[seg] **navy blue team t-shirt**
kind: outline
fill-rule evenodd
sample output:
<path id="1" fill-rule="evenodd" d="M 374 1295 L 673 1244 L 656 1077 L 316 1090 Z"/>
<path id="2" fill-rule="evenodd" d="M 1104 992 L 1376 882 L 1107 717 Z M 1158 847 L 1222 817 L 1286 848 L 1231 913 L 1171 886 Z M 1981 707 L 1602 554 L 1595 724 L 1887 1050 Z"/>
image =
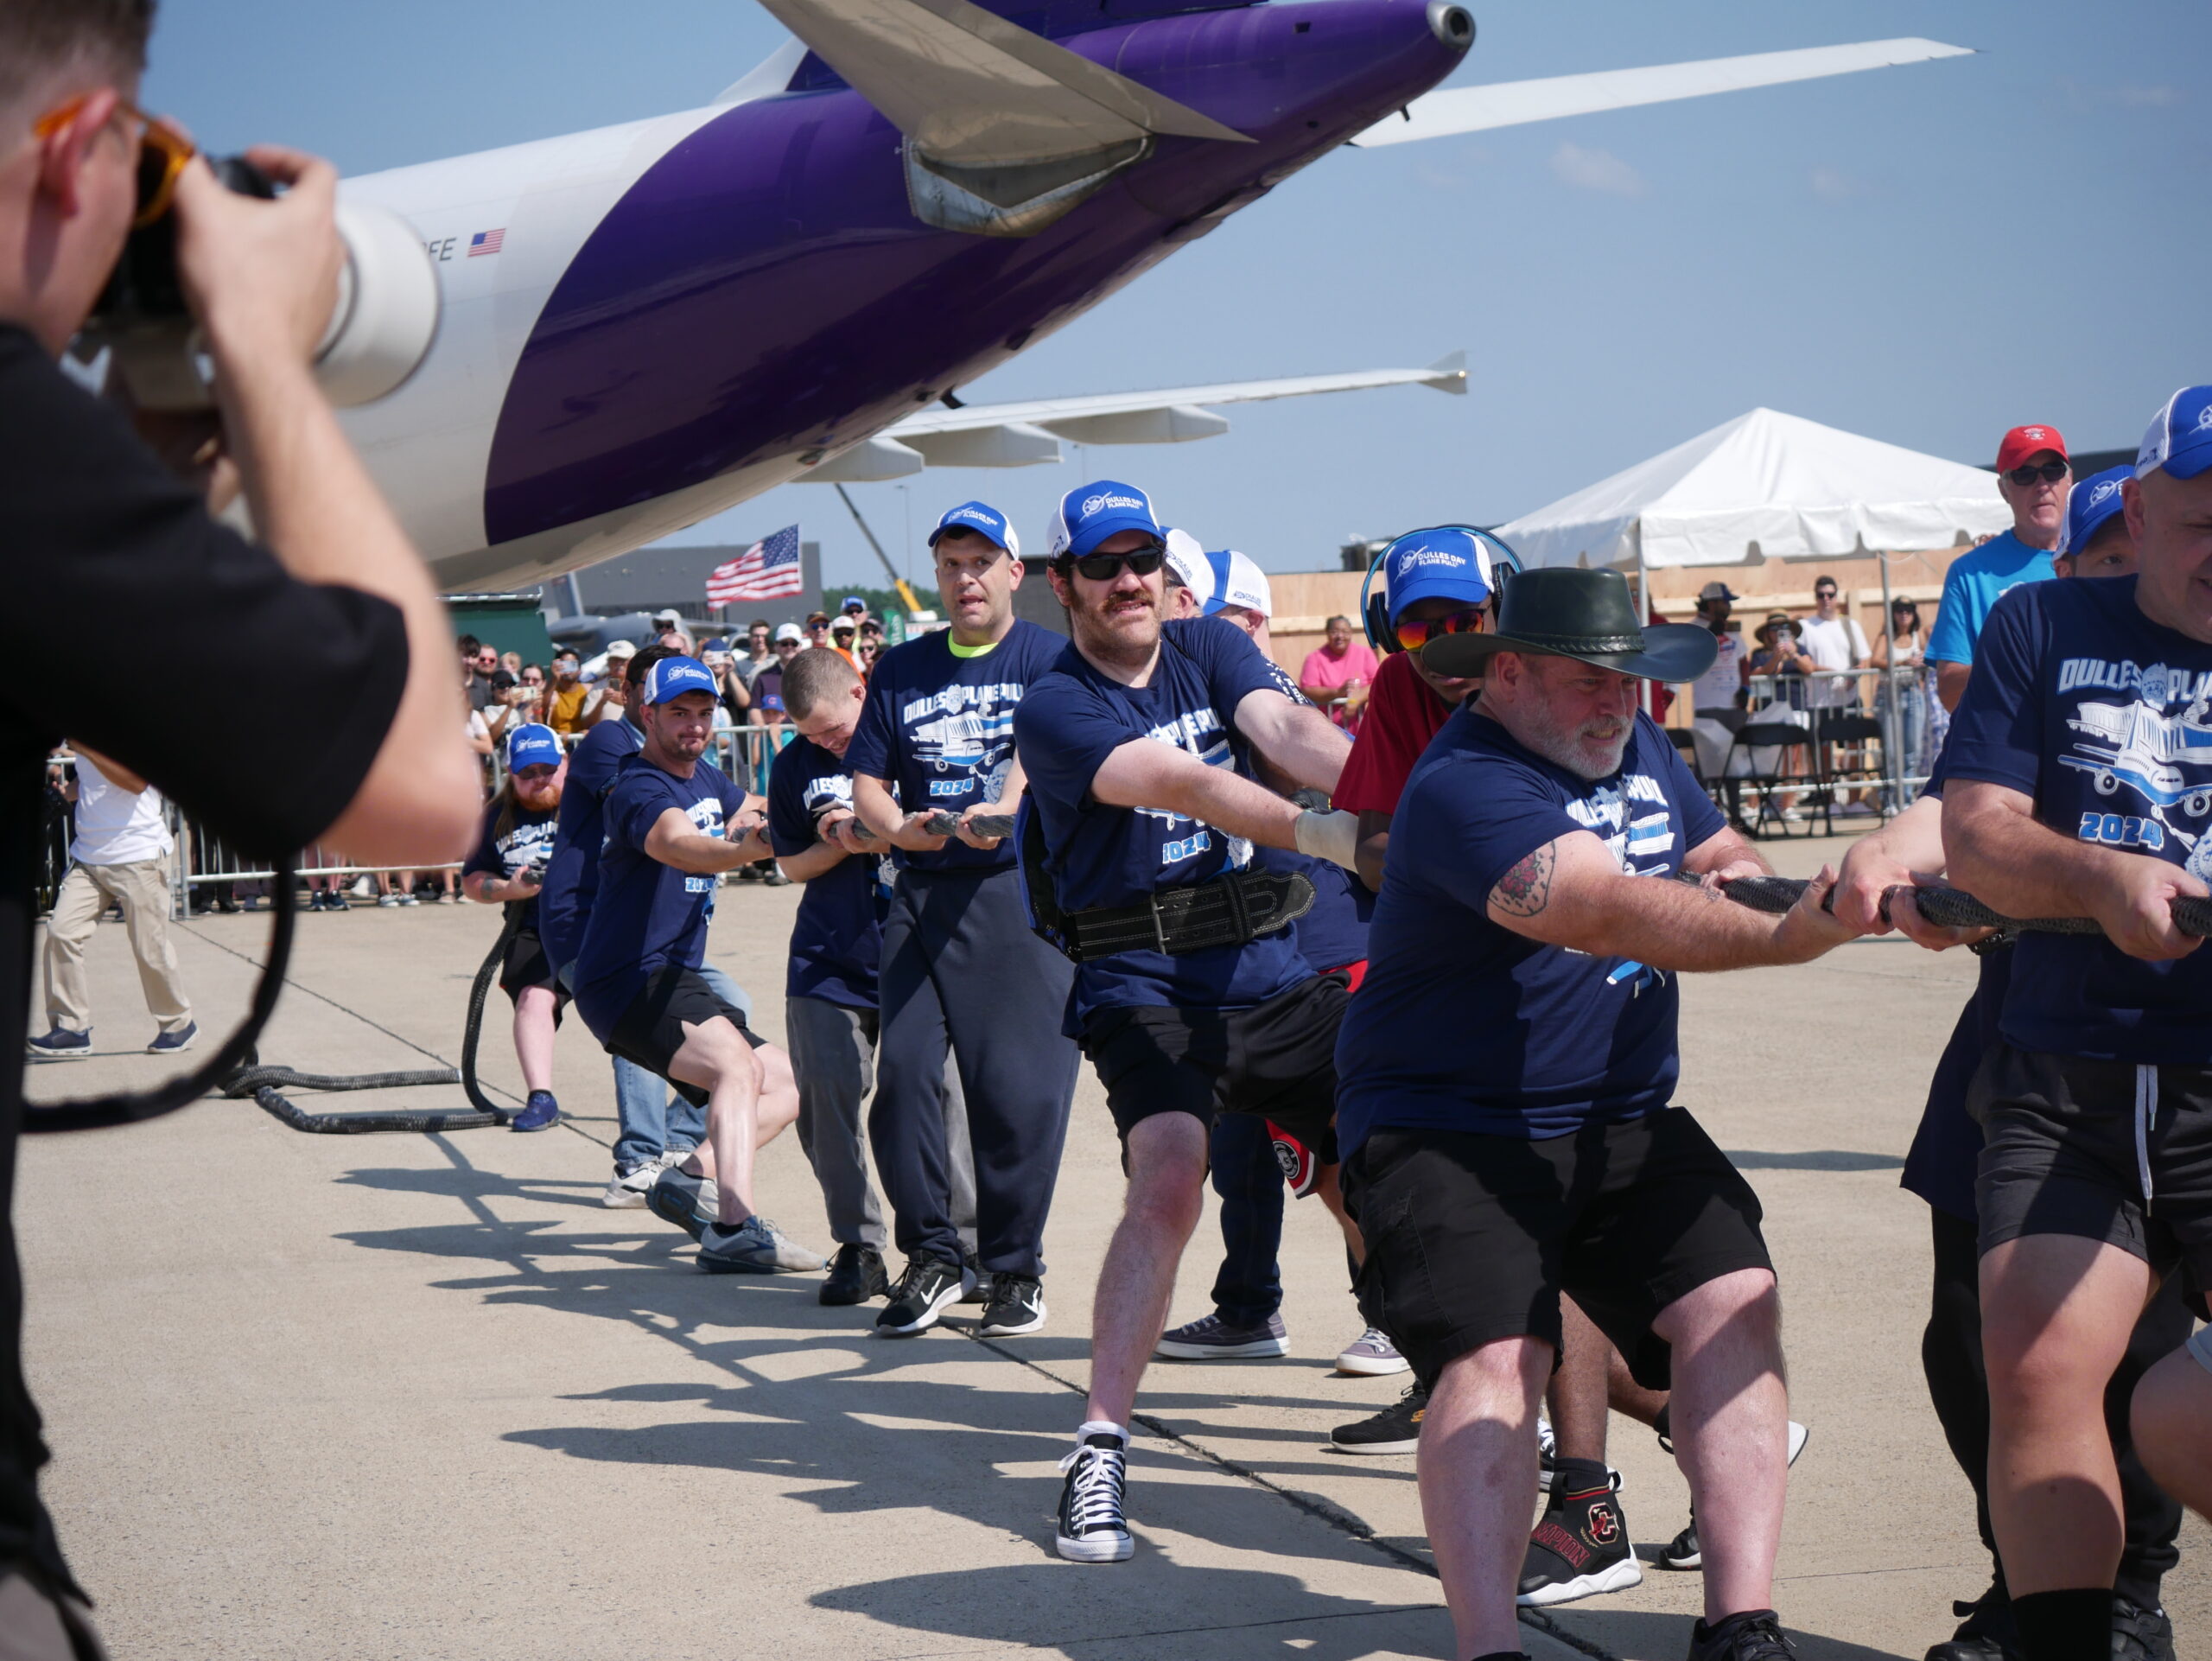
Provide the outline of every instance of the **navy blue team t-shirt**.
<path id="1" fill-rule="evenodd" d="M 700 835 L 721 837 L 728 817 L 741 807 L 745 793 L 724 774 L 704 760 L 696 764 L 690 779 L 678 779 L 640 755 L 624 767 L 606 803 L 598 886 L 585 925 L 573 977 L 575 1005 L 595 1036 L 604 1041 L 654 971 L 669 966 L 696 968 L 702 963 L 718 881 L 715 875 L 684 873 L 645 854 L 645 838 L 671 807 L 685 814 Z"/>
<path id="2" fill-rule="evenodd" d="M 479 844 L 462 866 L 463 875 L 479 871 L 501 879 L 511 878 L 543 857 L 549 860 L 556 838 L 558 809 L 535 811 L 516 803 L 510 816 L 512 823 L 504 835 L 498 830 L 504 805 L 495 798 L 487 806 L 480 828 Z M 536 932 L 539 926 L 541 893 L 524 900 L 506 902 L 510 914 L 518 907 L 523 912 L 520 927 Z"/>
<path id="3" fill-rule="evenodd" d="M 2147 619 L 2138 608 L 2136 577 L 2018 586 L 1998 599 L 1975 648 L 1974 676 L 1951 726 L 1943 760 L 1953 789 L 1969 780 L 1997 784 L 2033 797 L 2037 820 L 2068 837 L 2167 861 L 2212 882 L 2212 647 Z M 2106 938 L 2028 932 L 2017 945 L 1999 1029 L 2007 1041 L 2023 1049 L 2159 1065 L 2212 1065 L 2212 951 L 2203 947 L 2178 960 L 2152 964 L 2126 956 Z"/>
<path id="4" fill-rule="evenodd" d="M 876 1010 L 881 925 L 887 910 L 888 891 L 880 856 L 850 855 L 804 884 L 790 944 L 786 997 L 812 997 L 853 1009 Z M 774 759 L 769 782 L 769 837 L 773 852 L 781 859 L 802 853 L 819 841 L 815 824 L 825 811 L 851 808 L 852 772 L 846 761 L 802 736 L 794 738 Z"/>
<path id="5" fill-rule="evenodd" d="M 551 962 L 561 967 L 574 963 L 581 948 L 584 921 L 597 888 L 602 842 L 604 799 L 624 761 L 642 748 L 642 733 L 626 717 L 601 722 L 590 729 L 570 752 L 555 840 L 538 901 L 537 932 Z"/>
<path id="6" fill-rule="evenodd" d="M 1091 781 L 1109 754 L 1123 744 L 1141 737 L 1176 746 L 1211 765 L 1232 768 L 1241 737 L 1234 724 L 1236 707 L 1251 691 L 1279 690 L 1271 665 L 1242 630 L 1221 620 L 1189 619 L 1165 623 L 1158 662 L 1147 687 L 1128 687 L 1094 669 L 1071 645 L 1064 649 L 1054 672 L 1033 684 L 1014 725 L 1029 787 L 1024 807 L 1039 814 L 1057 902 L 1066 911 L 1139 904 L 1156 891 L 1204 883 L 1251 862 L 1253 844 L 1169 811 L 1106 805 L 1090 796 Z M 1173 957 L 1151 950 L 1121 952 L 1077 966 L 1064 1031 L 1077 1037 L 1095 1010 L 1130 1005 L 1224 1009 L 1257 1006 L 1313 976 L 1287 929 L 1250 941 Z"/>
<path id="7" fill-rule="evenodd" d="M 867 704 L 845 758 L 853 772 L 892 782 L 907 811 L 961 811 L 972 803 L 1000 800 L 1014 755 L 1014 714 L 1027 690 L 1051 670 L 1066 646 L 1062 637 L 1019 618 L 1004 638 L 986 652 L 967 657 L 955 654 L 949 631 L 938 631 L 886 651 L 869 677 Z M 900 868 L 985 872 L 1010 869 L 1017 853 L 1009 837 L 987 851 L 952 840 L 935 853 L 893 850 Z"/>
<path id="8" fill-rule="evenodd" d="M 1368 975 L 1347 1009 L 1338 1044 L 1339 1146 L 1349 1155 L 1376 1128 L 1427 1128 L 1538 1139 L 1571 1133 L 1587 1120 L 1624 1121 L 1667 1107 L 1678 1074 L 1678 990 L 1671 975 L 1629 960 L 1591 956 L 1532 940 L 1490 920 L 1486 901 L 1501 877 L 1541 846 L 1580 830 L 1600 837 L 1624 873 L 1664 879 L 1680 871 L 1685 856 L 1726 826 L 1658 725 L 1639 714 L 1618 771 L 1589 781 L 1522 748 L 1497 721 L 1463 704 L 1435 737 L 1409 780 L 1392 822 L 1389 856 L 1371 924 Z"/>

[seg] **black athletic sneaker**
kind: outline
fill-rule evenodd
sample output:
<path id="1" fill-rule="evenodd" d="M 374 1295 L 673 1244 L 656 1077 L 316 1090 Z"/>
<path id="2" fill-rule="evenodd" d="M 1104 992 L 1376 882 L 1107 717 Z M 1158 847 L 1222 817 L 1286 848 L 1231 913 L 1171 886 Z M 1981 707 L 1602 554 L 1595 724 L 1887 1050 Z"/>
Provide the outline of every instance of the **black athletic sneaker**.
<path id="1" fill-rule="evenodd" d="M 990 1295 L 989 1276 L 984 1272 L 976 1252 L 963 1249 L 963 1263 L 966 1276 L 966 1289 L 959 1301 L 963 1304 L 983 1305 L 989 1301 Z"/>
<path id="2" fill-rule="evenodd" d="M 1548 1607 L 1640 1585 L 1642 1574 L 1615 1495 L 1615 1478 L 1597 1461 L 1557 1460 L 1556 1481 L 1545 1510 L 1531 1536 L 1516 1593 L 1516 1602 L 1522 1607 Z"/>
<path id="3" fill-rule="evenodd" d="M 891 1288 L 881 1253 L 874 1246 L 855 1243 L 841 1245 L 834 1255 L 825 1279 L 818 1292 L 818 1302 L 829 1306 L 849 1306 L 860 1304 L 887 1295 Z"/>
<path id="4" fill-rule="evenodd" d="M 2126 1599 L 2114 1597 L 2111 1661 L 2176 1661 L 2171 1622 L 2162 1607 L 2145 1610 Z"/>
<path id="5" fill-rule="evenodd" d="M 1135 1549 L 1124 1516 L 1128 1439 L 1113 1426 L 1086 1423 L 1079 1432 L 1078 1446 L 1059 1463 L 1065 1478 L 1058 1514 L 1057 1548 L 1060 1556 L 1074 1562 L 1099 1563 L 1125 1561 Z"/>
<path id="6" fill-rule="evenodd" d="M 1689 1570 L 1701 1569 L 1701 1550 L 1693 1508 L 1689 1522 L 1660 1553 L 1659 1562 L 1666 1569 L 1677 1570 Z"/>
<path id="7" fill-rule="evenodd" d="M 875 1324 L 878 1335 L 902 1337 L 918 1334 L 936 1324 L 944 1311 L 959 1301 L 969 1288 L 963 1266 L 931 1256 L 919 1255 L 909 1260 L 906 1270 L 891 1292 L 891 1301 L 877 1316 Z"/>
<path id="8" fill-rule="evenodd" d="M 1397 1403 L 1367 1419 L 1335 1428 L 1331 1434 L 1332 1446 L 1340 1452 L 1381 1454 L 1410 1454 L 1416 1451 L 1421 1424 L 1428 1398 L 1427 1390 L 1417 1382 L 1408 1386 Z"/>
<path id="9" fill-rule="evenodd" d="M 1954 1614 L 1962 1621 L 1951 1639 L 1934 1645 L 1926 1653 L 1926 1661 L 2023 1661 L 2018 1632 L 2009 1600 L 1993 1585 L 1975 1601 L 1954 1601 Z M 2115 1628 L 2119 1625 L 2115 1606 Z"/>
<path id="10" fill-rule="evenodd" d="M 992 1275 L 988 1302 L 978 1329 L 982 1336 L 995 1337 L 1019 1335 L 1037 1331 L 1044 1325 L 1048 1314 L 1039 1278 L 1004 1270 Z"/>
<path id="11" fill-rule="evenodd" d="M 1791 1661 L 1795 1650 L 1782 1632 L 1777 1613 L 1770 1609 L 1732 1613 L 1710 1628 L 1701 1618 L 1693 1626 L 1688 1661 Z"/>

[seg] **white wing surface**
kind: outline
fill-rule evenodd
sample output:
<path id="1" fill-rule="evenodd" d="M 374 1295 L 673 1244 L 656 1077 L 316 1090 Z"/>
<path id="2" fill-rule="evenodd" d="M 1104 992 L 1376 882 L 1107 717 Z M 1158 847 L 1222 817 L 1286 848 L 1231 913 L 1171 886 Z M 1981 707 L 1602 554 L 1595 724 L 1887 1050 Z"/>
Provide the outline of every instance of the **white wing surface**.
<path id="1" fill-rule="evenodd" d="M 1426 95 L 1349 141 L 1358 147 L 1376 147 L 1956 56 L 1973 54 L 1974 49 L 1911 37 L 1441 90 Z"/>
<path id="2" fill-rule="evenodd" d="M 1060 461 L 1062 441 L 1084 444 L 1178 442 L 1213 436 L 1228 431 L 1230 422 L 1206 406 L 1405 385 L 1423 385 L 1460 396 L 1466 391 L 1465 353 L 1460 351 L 1424 368 L 1385 369 L 931 410 L 906 418 L 800 476 L 800 481 L 869 482 L 912 474 L 927 466 L 1014 467 Z"/>

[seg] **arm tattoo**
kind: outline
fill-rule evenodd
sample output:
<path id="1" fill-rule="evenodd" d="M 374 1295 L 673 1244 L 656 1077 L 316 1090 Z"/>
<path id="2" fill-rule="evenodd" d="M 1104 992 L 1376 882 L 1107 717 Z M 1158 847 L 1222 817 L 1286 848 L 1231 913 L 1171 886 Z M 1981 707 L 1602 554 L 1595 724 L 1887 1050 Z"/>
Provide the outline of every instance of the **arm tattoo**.
<path id="1" fill-rule="evenodd" d="M 1498 880 L 1491 898 L 1500 909 L 1514 916 L 1533 917 L 1541 913 L 1547 906 L 1557 854 L 1548 843 L 1531 853 Z"/>

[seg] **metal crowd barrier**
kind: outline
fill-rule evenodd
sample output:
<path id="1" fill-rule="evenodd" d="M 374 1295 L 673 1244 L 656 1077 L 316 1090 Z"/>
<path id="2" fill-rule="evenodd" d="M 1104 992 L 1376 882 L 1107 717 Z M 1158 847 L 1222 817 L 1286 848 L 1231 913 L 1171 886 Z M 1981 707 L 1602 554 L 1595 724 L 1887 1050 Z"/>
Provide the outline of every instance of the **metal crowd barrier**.
<path id="1" fill-rule="evenodd" d="M 172 915 L 181 918 L 189 913 L 193 889 L 274 880 L 276 872 L 267 862 L 242 855 L 207 830 L 188 820 L 173 802 L 166 807 L 174 843 L 171 856 Z M 745 727 L 716 731 L 710 739 L 707 758 L 748 792 L 765 796 L 772 758 L 796 733 L 786 722 L 776 727 Z M 301 851 L 296 868 L 300 877 L 356 878 L 404 868 L 362 865 L 338 851 L 318 845 Z M 52 869 L 41 872 L 43 903 L 50 906 L 52 891 L 67 870 L 69 834 L 66 817 L 48 840 L 47 863 Z M 505 783 L 504 748 L 496 743 L 493 754 L 486 758 L 486 800 Z M 408 867 L 418 875 L 459 870 L 458 862 Z M 563 735 L 563 744 L 572 748 L 583 734 Z"/>

